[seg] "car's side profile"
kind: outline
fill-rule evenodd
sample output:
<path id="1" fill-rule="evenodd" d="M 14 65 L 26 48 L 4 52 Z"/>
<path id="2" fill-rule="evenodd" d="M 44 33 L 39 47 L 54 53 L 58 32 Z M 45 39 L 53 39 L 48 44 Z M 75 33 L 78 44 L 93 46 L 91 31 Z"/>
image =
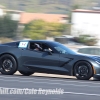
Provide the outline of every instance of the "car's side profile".
<path id="1" fill-rule="evenodd" d="M 99 55 L 100 57 L 100 47 L 98 46 L 86 46 L 84 47 L 78 48 L 77 52 L 87 54 L 95 55 Z"/>
<path id="2" fill-rule="evenodd" d="M 11 75 L 18 71 L 22 74 L 25 75 L 30 75 L 36 72 L 44 73 L 48 73 L 65 75 L 69 75 L 76 76 L 77 79 L 87 80 L 94 76 L 95 77 L 99 77 L 100 75 L 100 57 L 96 56 L 79 54 L 71 50 L 62 44 L 55 42 L 42 40 L 32 41 L 25 40 L 23 41 L 14 42 L 2 44 L 0 46 L 0 70 L 2 74 Z M 37 47 L 41 48 L 43 49 L 36 49 Z"/>

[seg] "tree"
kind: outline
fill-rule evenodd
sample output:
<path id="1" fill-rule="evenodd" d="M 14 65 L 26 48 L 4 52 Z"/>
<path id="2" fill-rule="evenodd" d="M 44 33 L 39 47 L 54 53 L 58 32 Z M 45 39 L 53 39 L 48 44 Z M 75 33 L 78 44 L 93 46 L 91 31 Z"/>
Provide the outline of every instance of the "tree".
<path id="1" fill-rule="evenodd" d="M 57 23 L 47 23 L 46 28 L 47 32 L 47 36 L 50 37 L 58 36 L 63 34 L 65 30 L 66 25 L 65 24 Z"/>
<path id="2" fill-rule="evenodd" d="M 27 37 L 33 39 L 46 39 L 46 37 L 50 37 L 57 36 L 62 34 L 65 28 L 65 24 L 57 23 L 50 23 L 40 20 L 35 20 L 31 22 L 27 24 L 26 23 L 23 33 L 24 37 Z"/>
<path id="3" fill-rule="evenodd" d="M 46 29 L 45 28 L 46 24 L 47 23 L 41 20 L 35 20 L 25 25 L 25 27 L 23 33 L 24 36 L 32 39 L 45 39 L 46 38 L 45 33 L 46 35 Z"/>
<path id="4" fill-rule="evenodd" d="M 16 21 L 11 20 L 11 17 L 8 15 L 5 16 L 0 18 L 0 37 L 6 37 L 11 38 L 15 36 L 16 35 L 17 25 L 18 27 L 18 22 Z"/>

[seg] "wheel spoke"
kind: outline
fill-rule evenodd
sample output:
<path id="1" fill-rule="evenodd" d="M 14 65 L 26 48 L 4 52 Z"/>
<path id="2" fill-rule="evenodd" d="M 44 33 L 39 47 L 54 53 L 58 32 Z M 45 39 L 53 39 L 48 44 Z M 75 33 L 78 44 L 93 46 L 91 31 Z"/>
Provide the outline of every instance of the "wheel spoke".
<path id="1" fill-rule="evenodd" d="M 85 65 L 80 65 L 82 66 L 78 66 L 78 74 L 83 77 L 83 76 L 87 76 L 89 71 L 88 70 L 87 66 Z"/>
<path id="2" fill-rule="evenodd" d="M 2 61 L 2 66 L 3 70 L 7 72 L 11 70 L 13 66 L 13 64 L 11 60 L 7 58 L 4 58 L 3 63 Z"/>
<path id="3" fill-rule="evenodd" d="M 2 74 L 9 75 L 13 75 L 17 70 L 17 66 L 18 68 L 16 60 L 12 55 L 8 54 L 5 54 L 1 56 L 0 59 L 0 71 Z"/>
<path id="4" fill-rule="evenodd" d="M 75 75 L 77 79 L 80 79 L 85 80 L 89 79 L 93 76 L 93 72 L 91 64 L 85 61 L 82 61 L 78 62 L 75 66 Z"/>

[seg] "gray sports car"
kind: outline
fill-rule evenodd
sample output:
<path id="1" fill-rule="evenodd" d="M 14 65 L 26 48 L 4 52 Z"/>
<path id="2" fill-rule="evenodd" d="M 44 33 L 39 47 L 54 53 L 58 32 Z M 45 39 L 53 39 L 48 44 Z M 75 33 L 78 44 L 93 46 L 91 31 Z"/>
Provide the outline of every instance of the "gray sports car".
<path id="1" fill-rule="evenodd" d="M 30 75 L 36 72 L 45 73 L 59 74 L 63 75 L 67 75 L 76 76 L 77 79 L 86 80 L 90 79 L 92 77 L 100 78 L 100 58 L 99 56 L 95 56 L 82 54 L 77 53 L 68 48 L 62 44 L 56 42 L 41 40 L 31 41 L 33 40 L 23 40 L 25 41 L 20 41 L 7 43 L 3 44 L 0 45 L 0 69 L 1 73 L 7 75 L 11 75 L 15 73 L 18 70 L 21 74 L 26 75 Z"/>

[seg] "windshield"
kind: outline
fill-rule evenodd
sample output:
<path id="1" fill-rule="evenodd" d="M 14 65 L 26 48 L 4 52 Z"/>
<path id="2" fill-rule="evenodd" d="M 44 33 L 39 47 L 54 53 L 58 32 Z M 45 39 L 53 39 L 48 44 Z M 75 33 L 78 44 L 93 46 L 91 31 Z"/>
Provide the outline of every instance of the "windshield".
<path id="1" fill-rule="evenodd" d="M 54 49 L 58 52 L 64 54 L 76 54 L 76 52 L 75 52 L 64 45 L 56 42 L 54 43 L 52 43 L 52 45 L 53 49 Z"/>

